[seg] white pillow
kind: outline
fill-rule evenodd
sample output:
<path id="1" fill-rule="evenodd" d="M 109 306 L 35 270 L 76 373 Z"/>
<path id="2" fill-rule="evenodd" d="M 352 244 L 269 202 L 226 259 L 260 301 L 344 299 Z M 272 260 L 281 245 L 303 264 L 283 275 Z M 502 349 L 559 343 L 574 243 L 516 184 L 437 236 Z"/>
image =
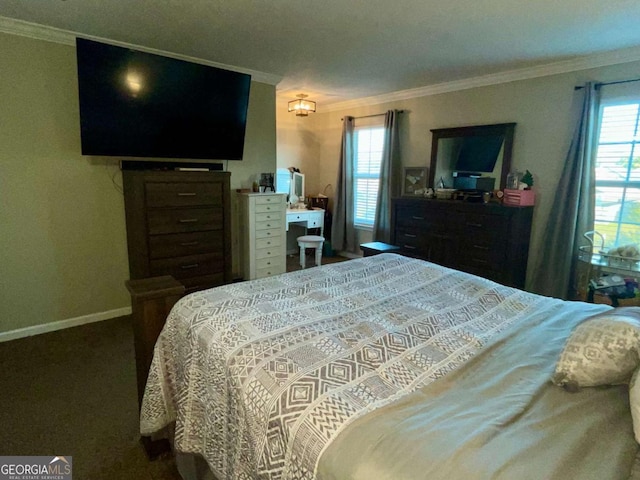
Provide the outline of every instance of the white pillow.
<path id="1" fill-rule="evenodd" d="M 622 307 L 588 318 L 573 331 L 566 343 L 556 367 L 552 382 L 573 392 L 579 388 L 627 383 L 640 363 L 640 307 Z"/>

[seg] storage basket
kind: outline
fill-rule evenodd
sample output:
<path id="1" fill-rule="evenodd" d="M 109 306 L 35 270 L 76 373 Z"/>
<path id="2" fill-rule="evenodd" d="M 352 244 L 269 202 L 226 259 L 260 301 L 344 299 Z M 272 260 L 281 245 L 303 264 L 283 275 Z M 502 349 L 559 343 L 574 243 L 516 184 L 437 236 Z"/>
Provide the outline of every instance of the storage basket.
<path id="1" fill-rule="evenodd" d="M 511 206 L 533 206 L 535 203 L 535 192 L 532 190 L 521 190 L 505 189 L 504 191 L 503 204 Z"/>

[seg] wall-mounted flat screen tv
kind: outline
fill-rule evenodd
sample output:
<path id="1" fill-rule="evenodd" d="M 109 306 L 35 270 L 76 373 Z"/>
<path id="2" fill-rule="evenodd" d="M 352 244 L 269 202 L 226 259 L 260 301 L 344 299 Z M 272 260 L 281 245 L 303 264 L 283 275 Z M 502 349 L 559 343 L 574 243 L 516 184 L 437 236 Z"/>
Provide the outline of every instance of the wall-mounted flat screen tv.
<path id="1" fill-rule="evenodd" d="M 76 39 L 82 154 L 107 156 L 228 160 L 242 160 L 251 76 L 245 74 L 78 38 Z"/>

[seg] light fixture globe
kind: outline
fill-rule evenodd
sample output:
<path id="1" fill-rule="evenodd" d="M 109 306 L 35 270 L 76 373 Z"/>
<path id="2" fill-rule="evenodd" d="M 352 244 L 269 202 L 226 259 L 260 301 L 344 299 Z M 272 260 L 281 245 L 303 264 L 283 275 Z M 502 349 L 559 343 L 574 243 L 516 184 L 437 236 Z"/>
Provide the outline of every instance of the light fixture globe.
<path id="1" fill-rule="evenodd" d="M 293 100 L 288 102 L 288 112 L 295 112 L 297 116 L 307 116 L 311 112 L 316 112 L 316 102 L 308 100 L 304 100 L 309 96 L 305 94 L 297 94 L 298 100 Z"/>

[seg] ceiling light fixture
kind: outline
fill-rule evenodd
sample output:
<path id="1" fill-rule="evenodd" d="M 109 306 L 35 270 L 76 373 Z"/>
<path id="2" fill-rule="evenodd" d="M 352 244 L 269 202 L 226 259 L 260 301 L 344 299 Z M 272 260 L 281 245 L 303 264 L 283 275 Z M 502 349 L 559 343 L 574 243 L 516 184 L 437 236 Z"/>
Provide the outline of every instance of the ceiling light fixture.
<path id="1" fill-rule="evenodd" d="M 316 102 L 307 100 L 304 99 L 309 96 L 305 94 L 297 94 L 298 100 L 293 100 L 288 102 L 288 112 L 295 112 L 297 116 L 308 116 L 309 112 L 316 112 Z"/>

